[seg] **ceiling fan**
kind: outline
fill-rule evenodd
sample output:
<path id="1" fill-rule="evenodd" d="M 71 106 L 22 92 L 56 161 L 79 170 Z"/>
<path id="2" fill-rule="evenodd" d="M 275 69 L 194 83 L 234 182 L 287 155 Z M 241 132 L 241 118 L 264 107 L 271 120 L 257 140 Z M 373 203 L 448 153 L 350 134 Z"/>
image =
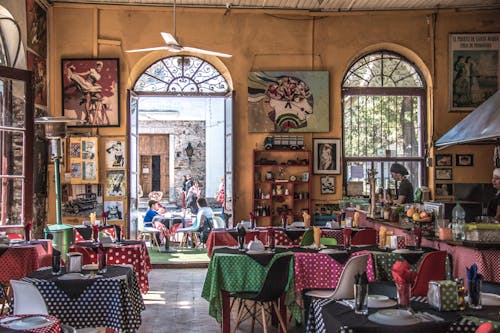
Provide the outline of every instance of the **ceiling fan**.
<path id="1" fill-rule="evenodd" d="M 143 52 L 159 50 L 165 50 L 177 53 L 177 52 L 186 51 L 201 54 L 211 55 L 221 57 L 233 57 L 229 54 L 212 51 L 191 47 L 181 45 L 177 40 L 176 31 L 176 1 L 174 0 L 173 5 L 173 19 L 174 31 L 173 35 L 169 33 L 161 32 L 161 35 L 165 43 L 164 46 L 148 48 L 127 50 L 126 52 L 132 53 L 135 52 Z"/>

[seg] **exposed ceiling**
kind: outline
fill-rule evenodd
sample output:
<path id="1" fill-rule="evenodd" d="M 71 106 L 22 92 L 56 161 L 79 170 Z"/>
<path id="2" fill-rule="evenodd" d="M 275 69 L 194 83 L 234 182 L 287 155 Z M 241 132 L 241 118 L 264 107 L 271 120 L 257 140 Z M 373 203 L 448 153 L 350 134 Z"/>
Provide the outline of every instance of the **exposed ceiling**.
<path id="1" fill-rule="evenodd" d="M 243 9 L 271 9 L 304 10 L 332 12 L 336 12 L 388 10 L 410 10 L 433 9 L 481 9 L 500 8 L 500 0 L 176 0 L 177 6 L 181 7 Z M 152 5 L 155 6 L 173 6 L 173 0 L 47 0 L 51 3 L 75 3 L 98 4 Z"/>

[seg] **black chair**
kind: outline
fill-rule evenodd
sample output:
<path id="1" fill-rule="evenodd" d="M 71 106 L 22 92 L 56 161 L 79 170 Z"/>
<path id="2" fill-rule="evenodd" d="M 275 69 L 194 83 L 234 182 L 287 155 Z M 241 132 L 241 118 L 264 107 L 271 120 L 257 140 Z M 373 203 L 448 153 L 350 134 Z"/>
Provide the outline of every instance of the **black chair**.
<path id="1" fill-rule="evenodd" d="M 239 301 L 238 311 L 233 332 L 235 332 L 239 324 L 243 317 L 245 310 L 252 318 L 252 333 L 257 315 L 256 313 L 257 305 L 260 305 L 262 317 L 262 326 L 265 332 L 267 332 L 267 325 L 266 312 L 272 313 L 273 308 L 275 312 L 283 331 L 286 331 L 286 325 L 284 320 L 281 316 L 279 309 L 278 302 L 284 292 L 288 282 L 289 276 L 289 266 L 293 255 L 285 255 L 275 260 L 270 267 L 260 292 L 238 292 L 232 293 L 229 295 Z M 252 302 L 250 305 L 246 302 Z"/>

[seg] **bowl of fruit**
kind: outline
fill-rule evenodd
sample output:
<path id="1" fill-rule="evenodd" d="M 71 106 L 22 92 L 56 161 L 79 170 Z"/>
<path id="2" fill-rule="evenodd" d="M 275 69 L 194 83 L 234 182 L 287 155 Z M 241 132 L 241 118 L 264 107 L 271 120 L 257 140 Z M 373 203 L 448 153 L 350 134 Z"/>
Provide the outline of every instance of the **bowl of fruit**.
<path id="1" fill-rule="evenodd" d="M 411 219 L 415 222 L 420 223 L 427 223 L 432 222 L 433 218 L 432 212 L 427 211 L 423 209 L 420 209 L 416 207 L 410 207 L 406 212 L 406 216 Z"/>

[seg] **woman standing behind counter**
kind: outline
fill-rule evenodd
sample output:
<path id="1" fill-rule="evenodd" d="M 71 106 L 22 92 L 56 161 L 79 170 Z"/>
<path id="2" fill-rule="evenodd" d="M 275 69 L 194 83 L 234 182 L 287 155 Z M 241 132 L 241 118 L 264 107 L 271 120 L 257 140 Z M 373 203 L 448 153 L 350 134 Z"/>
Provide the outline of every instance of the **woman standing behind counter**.
<path id="1" fill-rule="evenodd" d="M 497 222 L 500 222 L 500 168 L 496 168 L 493 172 L 492 179 L 492 183 L 493 187 L 497 190 L 496 196 L 490 200 L 489 204 L 488 205 L 488 216 L 494 216 Z"/>
<path id="2" fill-rule="evenodd" d="M 405 204 L 414 202 L 414 192 L 413 187 L 409 180 L 406 177 L 409 173 L 407 169 L 403 165 L 398 163 L 393 163 L 390 169 L 391 174 L 394 180 L 399 181 L 399 186 L 396 191 L 397 197 L 393 202 L 393 204 Z"/>

